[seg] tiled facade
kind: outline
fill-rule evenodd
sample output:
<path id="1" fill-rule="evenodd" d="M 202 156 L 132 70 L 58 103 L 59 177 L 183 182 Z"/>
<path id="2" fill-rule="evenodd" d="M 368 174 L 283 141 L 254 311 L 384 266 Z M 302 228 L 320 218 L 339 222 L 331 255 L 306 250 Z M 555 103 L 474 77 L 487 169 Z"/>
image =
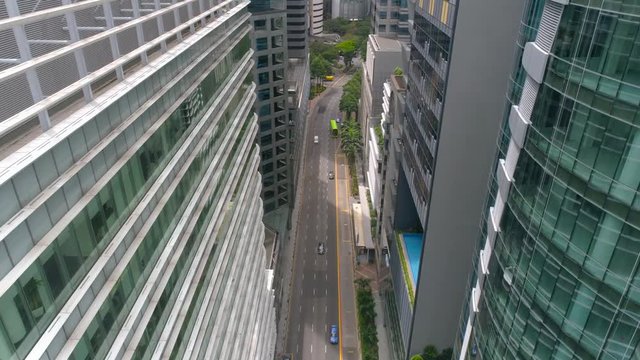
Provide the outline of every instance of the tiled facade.
<path id="1" fill-rule="evenodd" d="M 272 359 L 275 337 L 275 327 L 272 290 L 263 245 L 262 205 L 260 195 L 259 155 L 255 140 L 258 126 L 253 112 L 254 92 L 248 2 L 228 1 L 213 5 L 198 0 L 139 6 L 137 1 L 40 2 L 8 0 L 0 11 L 0 27 L 4 43 L 14 43 L 1 49 L 0 88 L 6 104 L 0 125 L 0 359 L 42 358 L 111 359 L 152 357 Z"/>
<path id="2" fill-rule="evenodd" d="M 571 1 L 531 0 L 527 2 L 517 45 L 518 61 L 513 72 L 499 145 L 477 250 L 456 346 L 456 356 L 489 359 L 524 358 L 547 359 L 634 359 L 640 356 L 640 286 L 638 270 L 640 227 L 640 166 L 638 118 L 640 113 L 640 7 L 636 1 Z"/>

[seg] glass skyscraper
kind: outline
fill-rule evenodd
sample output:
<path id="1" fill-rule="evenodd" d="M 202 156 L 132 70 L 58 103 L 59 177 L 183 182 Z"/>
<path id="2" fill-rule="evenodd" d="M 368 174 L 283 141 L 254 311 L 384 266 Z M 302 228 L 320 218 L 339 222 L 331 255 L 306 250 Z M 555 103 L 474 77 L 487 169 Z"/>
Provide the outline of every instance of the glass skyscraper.
<path id="1" fill-rule="evenodd" d="M 231 0 L 222 2 L 188 0 L 179 2 L 6 0 L 0 3 L 0 228 L 0 359 L 137 359 L 160 358 L 216 359 L 228 358 L 273 359 L 275 327 L 271 278 L 265 257 L 258 147 L 255 143 L 258 126 L 253 107 L 255 98 L 248 1 Z"/>
<path id="2" fill-rule="evenodd" d="M 640 354 L 640 127 L 640 2 L 628 0 L 528 0 L 522 21 L 511 85 L 482 227 L 456 345 L 458 358 L 509 359 L 637 359 Z"/>

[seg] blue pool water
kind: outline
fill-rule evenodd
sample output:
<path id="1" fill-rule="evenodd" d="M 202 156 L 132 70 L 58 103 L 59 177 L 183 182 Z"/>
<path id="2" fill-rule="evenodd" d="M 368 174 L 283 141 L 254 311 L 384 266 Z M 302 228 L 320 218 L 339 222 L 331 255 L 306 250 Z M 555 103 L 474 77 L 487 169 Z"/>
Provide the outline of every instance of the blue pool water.
<path id="1" fill-rule="evenodd" d="M 413 280 L 415 287 L 417 283 L 417 277 L 419 273 L 420 261 L 422 251 L 423 235 L 422 233 L 404 233 L 402 235 L 409 262 Z"/>

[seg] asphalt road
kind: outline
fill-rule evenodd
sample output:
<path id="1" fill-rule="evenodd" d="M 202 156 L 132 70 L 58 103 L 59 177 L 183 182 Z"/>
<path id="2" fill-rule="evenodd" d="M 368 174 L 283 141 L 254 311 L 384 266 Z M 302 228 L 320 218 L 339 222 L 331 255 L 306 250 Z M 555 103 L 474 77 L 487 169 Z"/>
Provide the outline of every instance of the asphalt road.
<path id="1" fill-rule="evenodd" d="M 286 352 L 293 354 L 293 359 L 316 360 L 358 360 L 353 291 L 351 254 L 348 194 L 348 176 L 343 157 L 336 154 L 338 139 L 331 137 L 328 120 L 339 117 L 338 104 L 345 78 L 339 78 L 332 84 L 310 109 L 304 169 L 302 177 L 303 189 L 298 222 L 298 237 L 294 254 L 293 284 L 290 303 L 289 332 L 287 336 Z M 340 344 L 332 345 L 329 341 L 329 329 L 331 325 L 340 325 Z M 325 255 L 318 254 L 317 248 L 321 241 L 327 249 Z M 335 181 L 328 178 L 329 170 L 336 173 Z M 340 256 L 340 280 L 338 276 L 338 256 Z M 313 143 L 314 136 L 318 136 L 319 143 Z M 336 224 L 342 225 L 337 229 Z"/>

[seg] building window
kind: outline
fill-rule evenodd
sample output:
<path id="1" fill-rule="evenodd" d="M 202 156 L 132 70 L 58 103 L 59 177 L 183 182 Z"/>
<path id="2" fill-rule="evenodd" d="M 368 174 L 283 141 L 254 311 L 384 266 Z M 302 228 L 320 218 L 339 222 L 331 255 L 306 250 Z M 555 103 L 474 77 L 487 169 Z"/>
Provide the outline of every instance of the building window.
<path id="1" fill-rule="evenodd" d="M 272 44 L 272 48 L 279 48 L 283 46 L 283 35 L 279 35 L 275 36 L 272 36 L 271 38 Z"/>
<path id="2" fill-rule="evenodd" d="M 265 161 L 271 159 L 273 156 L 273 150 L 271 149 L 265 150 L 267 151 L 262 152 L 262 161 Z"/>
<path id="3" fill-rule="evenodd" d="M 263 38 L 257 38 L 256 41 L 256 50 L 260 51 L 261 50 L 267 50 L 268 48 L 268 39 L 265 37 L 261 37 Z"/>
<path id="4" fill-rule="evenodd" d="M 265 120 L 260 122 L 260 131 L 263 132 L 271 130 L 272 126 L 272 121 L 270 120 Z"/>
<path id="5" fill-rule="evenodd" d="M 281 17 L 277 17 L 279 18 L 272 18 L 271 21 L 271 30 L 278 30 L 283 28 L 283 18 Z"/>
<path id="6" fill-rule="evenodd" d="M 270 145 L 272 141 L 271 133 L 266 135 L 262 136 L 260 142 L 261 146 L 263 146 Z"/>
<path id="7" fill-rule="evenodd" d="M 260 106 L 258 113 L 259 116 L 265 116 L 270 114 L 271 113 L 270 109 L 270 105 L 269 104 L 265 104 Z"/>
<path id="8" fill-rule="evenodd" d="M 268 55 L 261 55 L 263 56 L 258 56 L 257 61 L 257 68 L 261 68 L 269 66 L 268 65 Z"/>
<path id="9" fill-rule="evenodd" d="M 260 19 L 262 20 L 255 20 L 254 23 L 254 29 L 257 30 L 266 30 L 266 20 L 264 19 Z"/>
<path id="10" fill-rule="evenodd" d="M 263 186 L 266 187 L 270 186 L 274 184 L 274 176 L 272 175 L 268 176 L 263 177 Z"/>
<path id="11" fill-rule="evenodd" d="M 258 81 L 259 85 L 261 85 L 269 83 L 269 73 L 267 72 L 263 72 L 258 74 Z"/>
<path id="12" fill-rule="evenodd" d="M 284 69 L 276 69 L 278 70 L 274 70 L 272 76 L 273 74 L 273 81 L 277 81 L 285 79 L 284 78 Z"/>
<path id="13" fill-rule="evenodd" d="M 257 91 L 257 99 L 260 101 L 264 101 L 269 99 L 270 97 L 270 91 L 267 87 L 266 89 L 261 89 Z"/>
<path id="14" fill-rule="evenodd" d="M 262 165 L 262 174 L 264 174 L 271 173 L 273 170 L 273 163 L 267 163 Z"/>
<path id="15" fill-rule="evenodd" d="M 266 191 L 265 191 L 263 196 L 264 198 L 264 200 L 272 199 L 273 198 L 275 194 L 273 190 L 268 190 Z"/>
<path id="16" fill-rule="evenodd" d="M 276 53 L 272 54 L 272 64 L 275 65 L 282 64 L 284 61 L 284 54 L 282 53 Z"/>
<path id="17" fill-rule="evenodd" d="M 385 11 L 379 11 L 378 13 L 379 19 L 386 19 L 387 17 L 387 12 Z"/>

